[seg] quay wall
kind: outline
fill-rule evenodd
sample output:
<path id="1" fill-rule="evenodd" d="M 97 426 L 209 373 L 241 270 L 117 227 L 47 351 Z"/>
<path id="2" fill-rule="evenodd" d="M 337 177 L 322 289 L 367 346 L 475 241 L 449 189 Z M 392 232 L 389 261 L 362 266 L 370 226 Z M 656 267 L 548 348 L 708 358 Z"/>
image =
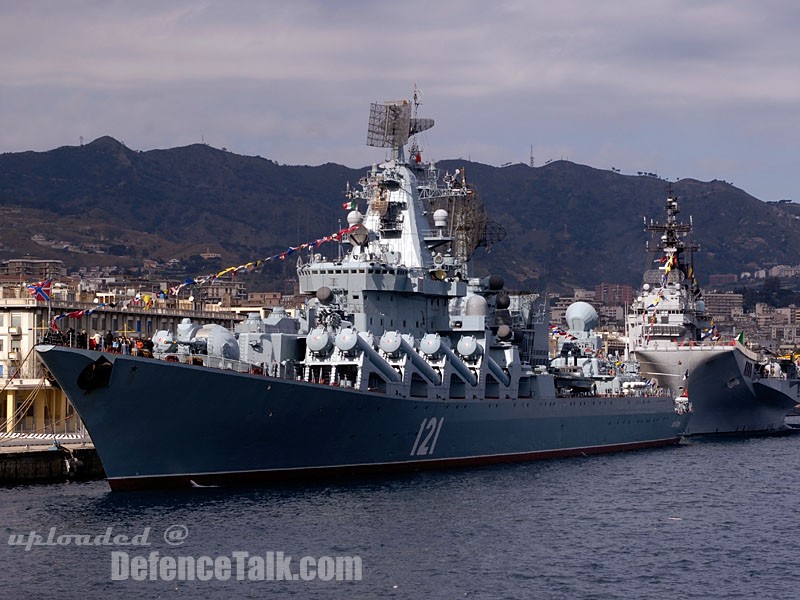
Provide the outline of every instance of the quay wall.
<path id="1" fill-rule="evenodd" d="M 46 449 L 24 450 L 0 453 L 0 485 L 53 481 L 100 479 L 106 477 L 100 460 L 94 448 L 80 448 L 72 449 L 62 448 L 57 450 Z"/>

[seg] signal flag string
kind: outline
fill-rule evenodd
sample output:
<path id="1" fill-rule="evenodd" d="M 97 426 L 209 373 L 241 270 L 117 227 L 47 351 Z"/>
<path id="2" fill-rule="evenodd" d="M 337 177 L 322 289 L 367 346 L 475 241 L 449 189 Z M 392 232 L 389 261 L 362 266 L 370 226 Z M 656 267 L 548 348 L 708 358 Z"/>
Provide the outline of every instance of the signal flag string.
<path id="1" fill-rule="evenodd" d="M 186 279 L 183 283 L 169 289 L 170 295 L 176 296 L 184 287 L 197 286 L 212 282 L 218 278 L 229 273 L 236 273 L 240 271 L 251 272 L 265 263 L 276 259 L 284 260 L 296 251 L 315 248 L 327 242 L 339 240 L 343 237 L 355 231 L 361 225 L 354 225 L 321 238 L 295 246 L 291 246 L 284 251 L 274 255 L 237 266 L 231 266 L 215 274 Z M 57 322 L 65 318 L 80 318 L 86 315 L 90 315 L 100 308 L 108 307 L 115 308 L 117 303 L 98 303 L 89 310 L 78 310 L 66 312 L 52 317 L 50 324 L 51 328 L 57 331 Z"/>
<path id="2" fill-rule="evenodd" d="M 303 243 L 297 246 L 291 246 L 281 253 L 258 260 L 253 261 L 237 266 L 231 266 L 215 274 L 191 278 L 187 277 L 185 281 L 179 285 L 169 289 L 171 295 L 175 296 L 184 288 L 190 286 L 201 285 L 212 282 L 218 278 L 230 273 L 236 273 L 240 271 L 252 271 L 259 267 L 265 263 L 277 259 L 284 260 L 288 256 L 299 250 L 309 249 L 317 247 L 327 242 L 340 240 L 344 236 L 354 232 L 361 225 L 354 225 L 337 232 L 310 242 Z"/>

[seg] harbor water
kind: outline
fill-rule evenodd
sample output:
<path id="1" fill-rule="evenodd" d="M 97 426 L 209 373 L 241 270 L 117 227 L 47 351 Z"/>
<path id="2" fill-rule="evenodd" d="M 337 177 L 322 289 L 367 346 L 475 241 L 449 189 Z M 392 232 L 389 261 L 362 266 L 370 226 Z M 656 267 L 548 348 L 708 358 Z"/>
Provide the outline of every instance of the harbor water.
<path id="1" fill-rule="evenodd" d="M 2 526 L 0 585 L 8 597 L 71 598 L 481 598 L 630 599 L 637 598 L 728 599 L 737 598 L 788 599 L 800 597 L 800 579 L 796 568 L 800 539 L 797 508 L 800 491 L 800 436 L 691 441 L 674 448 L 475 469 L 418 473 L 394 477 L 308 483 L 241 489 L 203 488 L 164 492 L 111 493 L 104 481 L 0 487 L 0 522 Z M 184 557 L 184 573 L 198 576 L 193 580 L 180 580 L 172 562 Z M 203 556 L 214 562 L 214 569 L 201 570 Z"/>

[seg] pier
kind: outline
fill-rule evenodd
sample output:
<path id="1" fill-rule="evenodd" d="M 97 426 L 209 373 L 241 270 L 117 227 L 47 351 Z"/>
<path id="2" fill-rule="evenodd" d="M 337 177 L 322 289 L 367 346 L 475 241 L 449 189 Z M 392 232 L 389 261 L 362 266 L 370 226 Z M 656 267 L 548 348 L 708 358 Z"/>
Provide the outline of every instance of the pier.
<path id="1" fill-rule="evenodd" d="M 102 479 L 105 475 L 101 462 L 94 447 L 88 438 L 73 436 L 16 435 L 0 434 L 0 485 L 12 485 L 26 483 Z"/>

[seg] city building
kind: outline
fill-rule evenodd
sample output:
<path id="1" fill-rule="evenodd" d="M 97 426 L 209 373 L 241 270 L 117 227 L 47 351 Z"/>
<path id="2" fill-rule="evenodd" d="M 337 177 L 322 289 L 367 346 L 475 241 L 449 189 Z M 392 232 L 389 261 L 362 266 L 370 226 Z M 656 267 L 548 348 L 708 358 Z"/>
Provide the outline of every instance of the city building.
<path id="1" fill-rule="evenodd" d="M 610 306 L 623 306 L 627 307 L 632 304 L 634 295 L 633 289 L 630 285 L 602 283 L 595 286 L 595 300 L 600 303 Z"/>
<path id="2" fill-rule="evenodd" d="M 277 307 L 282 305 L 283 295 L 281 292 L 249 292 L 247 295 L 247 299 L 246 304 L 251 306 L 272 307 Z"/>
<path id="3" fill-rule="evenodd" d="M 792 267 L 787 265 L 776 265 L 767 271 L 769 277 L 789 278 L 797 276 L 800 272 L 800 268 L 796 267 Z"/>
<path id="4" fill-rule="evenodd" d="M 596 301 L 596 292 L 582 288 L 575 288 L 573 291 L 573 297 L 574 301 L 583 301 L 591 304 Z"/>
<path id="5" fill-rule="evenodd" d="M 558 325 L 563 325 L 565 322 L 565 314 L 570 305 L 576 301 L 573 297 L 551 297 L 549 301 L 550 317 L 550 323 Z"/>
<path id="6" fill-rule="evenodd" d="M 7 259 L 0 263 L 0 274 L 18 278 L 18 282 L 27 282 L 33 280 L 39 281 L 49 278 L 58 279 L 66 275 L 66 268 L 63 261 L 59 260 L 51 260 L 28 258 Z"/>
<path id="7" fill-rule="evenodd" d="M 218 277 L 214 281 L 199 288 L 195 296 L 198 300 L 208 304 L 217 304 L 225 307 L 240 306 L 248 296 L 245 282 L 240 278 L 235 278 L 232 276 Z"/>
<path id="8" fill-rule="evenodd" d="M 730 292 L 721 293 L 717 292 L 708 292 L 703 294 L 702 298 L 705 303 L 708 313 L 717 321 L 732 322 L 735 317 L 743 316 L 743 298 L 742 294 Z"/>

